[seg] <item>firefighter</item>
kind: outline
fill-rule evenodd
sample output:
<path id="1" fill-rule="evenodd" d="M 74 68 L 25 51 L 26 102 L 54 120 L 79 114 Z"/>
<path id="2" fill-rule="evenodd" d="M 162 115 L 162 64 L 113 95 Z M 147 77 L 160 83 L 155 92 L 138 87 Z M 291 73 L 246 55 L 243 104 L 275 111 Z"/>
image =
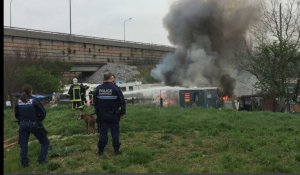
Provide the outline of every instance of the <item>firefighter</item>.
<path id="1" fill-rule="evenodd" d="M 82 101 L 82 105 L 83 105 L 87 104 L 86 95 L 86 90 L 89 89 L 89 86 L 85 85 L 84 86 L 81 82 L 80 87 L 80 93 Z"/>
<path id="2" fill-rule="evenodd" d="M 42 164 L 47 162 L 46 157 L 48 153 L 49 143 L 47 136 L 47 132 L 42 123 L 46 116 L 46 112 L 43 106 L 39 100 L 32 97 L 32 87 L 29 85 L 25 85 L 23 88 L 23 93 L 20 98 L 16 101 L 15 110 L 15 117 L 19 125 L 19 144 L 21 149 L 20 154 L 21 159 L 21 163 L 23 167 L 28 167 L 29 163 L 28 154 L 28 144 L 30 133 L 33 133 L 38 140 L 41 145 L 41 148 L 38 160 L 38 163 Z"/>
<path id="3" fill-rule="evenodd" d="M 73 79 L 73 83 L 70 87 L 68 92 L 70 99 L 72 102 L 72 109 L 82 109 L 83 107 L 82 99 L 81 96 L 82 88 L 78 82 L 78 80 L 79 79 L 75 78 Z"/>
<path id="4" fill-rule="evenodd" d="M 164 98 L 160 97 L 160 108 L 163 108 L 163 99 Z"/>
<path id="5" fill-rule="evenodd" d="M 113 80 L 111 72 L 104 72 L 104 79 L 103 84 L 97 86 L 94 92 L 94 104 L 95 112 L 97 115 L 97 119 L 100 124 L 100 133 L 98 145 L 98 153 L 100 156 L 103 155 L 105 146 L 107 145 L 108 139 L 108 128 L 111 132 L 114 151 L 116 155 L 121 154 L 120 147 L 121 143 L 119 137 L 119 125 L 120 117 L 126 114 L 126 105 L 124 100 L 123 95 L 119 88 L 118 88 L 113 84 Z M 119 107 L 121 109 L 117 115 Z"/>

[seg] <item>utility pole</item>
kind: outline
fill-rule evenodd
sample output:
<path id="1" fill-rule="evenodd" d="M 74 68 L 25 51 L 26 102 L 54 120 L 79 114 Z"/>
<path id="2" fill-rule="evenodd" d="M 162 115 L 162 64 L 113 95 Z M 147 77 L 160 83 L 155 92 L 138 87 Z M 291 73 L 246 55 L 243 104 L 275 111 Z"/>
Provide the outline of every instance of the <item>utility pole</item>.
<path id="1" fill-rule="evenodd" d="M 11 15 L 12 17 L 11 12 L 11 5 L 13 0 L 10 0 L 10 29 L 11 27 L 12 22 L 12 18 Z"/>

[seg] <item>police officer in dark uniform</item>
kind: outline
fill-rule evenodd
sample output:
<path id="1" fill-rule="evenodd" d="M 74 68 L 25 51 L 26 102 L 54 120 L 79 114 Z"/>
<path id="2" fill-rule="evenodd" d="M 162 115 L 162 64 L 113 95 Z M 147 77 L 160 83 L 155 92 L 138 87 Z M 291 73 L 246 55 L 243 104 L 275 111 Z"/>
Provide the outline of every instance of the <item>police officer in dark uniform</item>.
<path id="1" fill-rule="evenodd" d="M 116 77 L 113 73 L 112 75 L 112 83 L 121 91 L 122 91 L 120 87 L 116 84 Z M 116 113 L 117 113 L 117 116 L 118 114 L 120 119 L 121 117 L 121 109 L 119 106 L 119 108 Z M 122 100 L 125 101 L 123 93 L 121 93 L 121 98 L 120 96 L 121 100 L 120 103 Z M 120 105 L 121 107 L 121 104 Z"/>
<path id="2" fill-rule="evenodd" d="M 119 88 L 116 87 L 112 82 L 112 74 L 109 72 L 104 72 L 104 79 L 103 84 L 99 85 L 95 90 L 94 95 L 94 103 L 95 111 L 97 115 L 97 119 L 99 120 L 100 124 L 100 135 L 98 145 L 98 154 L 103 156 L 104 149 L 107 144 L 108 140 L 108 129 L 110 129 L 112 137 L 113 147 L 116 155 L 121 153 L 120 150 L 120 145 L 121 145 L 119 137 L 119 125 L 120 117 L 126 114 L 126 105 L 124 100 L 123 95 Z M 120 107 L 120 114 L 117 114 Z"/>
<path id="3" fill-rule="evenodd" d="M 47 137 L 47 132 L 44 127 L 42 123 L 46 116 L 46 112 L 43 106 L 39 100 L 32 97 L 32 87 L 29 85 L 25 85 L 23 88 L 23 93 L 20 98 L 16 101 L 15 110 L 15 116 L 19 124 L 19 142 L 21 150 L 20 155 L 21 159 L 21 163 L 23 167 L 27 167 L 29 165 L 28 152 L 28 141 L 31 133 L 33 133 L 38 140 L 41 145 L 41 149 L 38 161 L 40 164 L 47 163 L 46 158 L 48 151 L 49 145 L 49 141 Z"/>

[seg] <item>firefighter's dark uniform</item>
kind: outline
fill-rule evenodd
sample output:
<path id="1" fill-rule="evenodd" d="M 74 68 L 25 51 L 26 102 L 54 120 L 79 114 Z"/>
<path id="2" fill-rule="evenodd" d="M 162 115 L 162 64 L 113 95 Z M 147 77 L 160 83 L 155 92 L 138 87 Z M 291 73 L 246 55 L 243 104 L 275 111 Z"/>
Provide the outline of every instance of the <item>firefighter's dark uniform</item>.
<path id="1" fill-rule="evenodd" d="M 83 106 L 81 97 L 82 87 L 81 88 L 80 84 L 75 84 L 71 85 L 69 90 L 68 93 L 70 97 L 70 99 L 72 102 L 72 109 L 77 109 Z"/>
<path id="2" fill-rule="evenodd" d="M 86 96 L 86 90 L 89 89 L 89 86 L 81 84 L 80 85 L 80 96 L 81 94 L 82 105 L 85 105 L 87 103 Z"/>
<path id="3" fill-rule="evenodd" d="M 29 161 L 28 156 L 28 142 L 30 134 L 31 133 L 33 133 L 38 140 L 41 145 L 40 156 L 39 154 L 38 162 L 40 163 L 44 163 L 48 152 L 49 145 L 49 141 L 47 137 L 47 132 L 44 127 L 42 123 L 42 122 L 46 116 L 46 112 L 43 106 L 40 102 L 40 101 L 31 97 L 27 102 L 23 102 L 19 99 L 16 103 L 15 110 L 15 116 L 19 124 L 19 142 L 21 149 L 20 155 L 21 157 L 21 163 L 24 167 L 28 166 Z"/>
<path id="4" fill-rule="evenodd" d="M 107 144 L 108 138 L 107 134 L 109 129 L 111 130 L 112 140 L 115 153 L 119 152 L 120 145 L 121 145 L 119 137 L 119 126 L 120 116 L 126 114 L 126 105 L 124 100 L 123 95 L 119 88 L 117 88 L 113 83 L 105 82 L 101 85 L 97 86 L 94 92 L 94 103 L 95 111 L 97 115 L 97 119 L 100 124 L 100 135 L 98 144 L 99 154 L 103 153 L 104 149 Z"/>

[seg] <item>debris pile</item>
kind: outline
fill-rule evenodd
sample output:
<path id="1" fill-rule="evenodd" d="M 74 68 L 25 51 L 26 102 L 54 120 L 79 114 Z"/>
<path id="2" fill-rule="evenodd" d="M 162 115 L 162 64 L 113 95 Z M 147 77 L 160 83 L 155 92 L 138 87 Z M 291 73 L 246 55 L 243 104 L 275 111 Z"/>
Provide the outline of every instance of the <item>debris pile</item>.
<path id="1" fill-rule="evenodd" d="M 88 83 L 96 83 L 94 84 L 101 83 L 103 80 L 103 74 L 107 71 L 109 71 L 114 74 L 117 78 L 117 80 L 125 82 L 132 79 L 137 76 L 140 75 L 140 72 L 138 71 L 136 66 L 132 66 L 120 64 L 107 63 L 109 64 L 103 66 L 96 72 L 88 78 L 87 79 L 85 82 Z"/>

